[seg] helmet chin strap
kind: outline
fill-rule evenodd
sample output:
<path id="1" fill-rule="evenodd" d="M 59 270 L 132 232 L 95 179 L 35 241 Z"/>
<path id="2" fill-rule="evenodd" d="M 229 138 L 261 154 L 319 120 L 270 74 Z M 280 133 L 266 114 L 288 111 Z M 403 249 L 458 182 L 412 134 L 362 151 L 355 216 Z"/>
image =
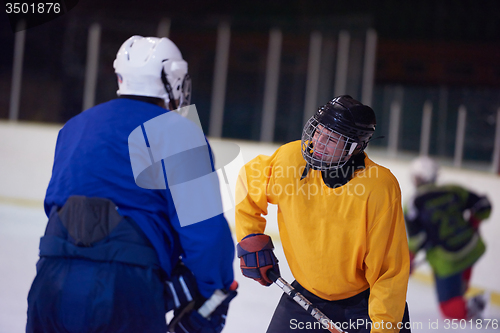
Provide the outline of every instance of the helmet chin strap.
<path id="1" fill-rule="evenodd" d="M 311 168 L 309 163 L 306 163 L 305 169 L 304 170 L 301 176 L 300 180 L 302 180 L 306 177 L 307 177 L 308 174 L 310 169 Z"/>
<path id="2" fill-rule="evenodd" d="M 348 153 L 348 155 L 352 155 L 355 149 L 358 145 L 359 144 L 355 142 L 354 141 L 351 145 L 350 149 Z"/>

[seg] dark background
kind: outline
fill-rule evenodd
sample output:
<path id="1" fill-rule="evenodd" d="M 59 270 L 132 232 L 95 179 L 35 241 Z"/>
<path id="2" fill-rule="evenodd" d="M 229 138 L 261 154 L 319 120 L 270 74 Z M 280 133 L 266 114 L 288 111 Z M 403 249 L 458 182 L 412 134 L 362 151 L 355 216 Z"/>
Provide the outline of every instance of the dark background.
<path id="1" fill-rule="evenodd" d="M 96 94 L 96 104 L 115 98 L 117 86 L 112 64 L 119 46 L 131 35 L 155 36 L 159 22 L 164 18 L 171 19 L 170 38 L 178 45 L 189 65 L 189 71 L 193 79 L 193 102 L 197 107 L 203 127 L 208 132 L 217 28 L 221 21 L 230 22 L 231 40 L 224 116 L 223 137 L 248 140 L 259 140 L 262 117 L 263 94 L 269 30 L 274 27 L 280 28 L 283 34 L 277 115 L 274 141 L 279 143 L 299 139 L 302 126 L 309 40 L 312 31 L 321 31 L 324 49 L 329 43 L 335 47 L 340 29 L 348 30 L 351 35 L 350 69 L 347 90 L 353 97 L 360 99 L 360 76 L 355 66 L 363 61 L 364 37 L 368 28 L 376 29 L 378 37 L 374 94 L 372 104 L 377 114 L 379 135 L 388 135 L 390 101 L 400 86 L 404 92 L 399 149 L 412 152 L 419 149 L 422 107 L 425 100 L 430 100 L 434 106 L 431 145 L 431 155 L 453 156 L 458 106 L 464 103 L 468 112 L 464 158 L 470 160 L 491 161 L 497 111 L 500 105 L 500 0 L 426 1 L 387 0 L 383 1 L 216 1 L 212 0 L 160 1 L 112 1 L 80 0 L 73 9 L 53 21 L 28 29 L 26 34 L 21 101 L 19 120 L 62 124 L 82 109 L 88 28 L 93 23 L 99 23 L 102 29 L 99 59 L 99 73 Z M 0 119 L 8 119 L 13 58 L 14 36 L 6 14 L 0 14 Z M 323 59 L 317 105 L 325 104 L 332 97 L 335 59 Z M 387 146 L 387 138 L 372 142 L 376 146 Z"/>

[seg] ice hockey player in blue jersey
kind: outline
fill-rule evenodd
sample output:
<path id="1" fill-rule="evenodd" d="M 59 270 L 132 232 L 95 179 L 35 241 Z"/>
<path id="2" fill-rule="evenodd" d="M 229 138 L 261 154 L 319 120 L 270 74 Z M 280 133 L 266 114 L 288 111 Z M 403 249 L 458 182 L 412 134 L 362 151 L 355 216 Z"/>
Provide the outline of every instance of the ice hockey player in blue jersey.
<path id="1" fill-rule="evenodd" d="M 214 174 L 214 165 L 209 145 L 201 130 L 173 110 L 190 104 L 191 85 L 186 63 L 176 45 L 167 38 L 133 36 L 122 44 L 114 63 L 119 85 L 118 98 L 88 109 L 69 120 L 59 132 L 56 147 L 52 175 L 44 201 L 45 211 L 49 219 L 45 233 L 40 242 L 40 259 L 37 264 L 37 273 L 28 295 L 27 332 L 148 332 L 219 333 L 224 326 L 229 302 L 235 296 L 233 274 L 234 245 L 228 224 L 221 211 L 200 221 L 183 223 L 178 209 L 188 207 L 195 213 L 205 212 L 204 202 L 195 201 L 193 193 L 177 190 L 183 181 L 167 175 L 168 170 L 182 174 L 186 170 L 203 171 L 192 178 Z M 207 143 L 186 154 L 180 153 L 168 159 L 162 157 L 154 165 L 164 187 L 140 187 L 135 173 L 129 136 L 133 133 L 141 133 L 146 153 L 151 154 L 151 162 L 156 152 L 150 147 L 179 147 L 195 135 Z M 187 131 L 163 130 L 160 142 L 146 131 L 146 125 L 159 117 L 166 117 Z M 221 206 L 219 189 L 204 186 L 208 201 Z M 175 309 L 175 316 L 167 328 L 166 313 Z M 217 294 L 216 302 L 207 302 Z M 207 310 L 200 315 L 199 308 Z"/>
<path id="2" fill-rule="evenodd" d="M 405 219 L 409 236 L 409 246 L 412 262 L 419 250 L 426 250 L 426 259 L 429 263 L 434 273 L 437 293 L 441 312 L 445 317 L 453 319 L 468 319 L 479 317 L 485 306 L 485 299 L 482 294 L 466 300 L 464 296 L 467 290 L 473 266 L 485 251 L 485 245 L 479 233 L 479 228 L 481 221 L 489 217 L 491 210 L 491 205 L 487 197 L 479 195 L 461 186 L 455 185 L 436 185 L 439 166 L 435 161 L 428 157 L 419 157 L 412 162 L 411 167 L 412 180 L 416 188 L 416 192 L 409 202 L 405 214 Z"/>

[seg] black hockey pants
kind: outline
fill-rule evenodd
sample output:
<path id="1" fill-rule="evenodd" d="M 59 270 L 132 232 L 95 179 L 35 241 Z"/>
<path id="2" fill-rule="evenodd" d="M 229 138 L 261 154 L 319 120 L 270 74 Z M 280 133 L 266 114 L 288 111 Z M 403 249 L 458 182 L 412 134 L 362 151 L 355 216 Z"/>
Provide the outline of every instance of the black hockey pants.
<path id="1" fill-rule="evenodd" d="M 318 297 L 305 289 L 295 281 L 291 285 L 310 301 L 337 325 L 341 327 L 343 331 L 350 333 L 370 333 L 372 323 L 368 314 L 368 300 L 370 292 L 369 289 L 354 296 L 343 300 L 333 301 L 328 301 Z M 283 294 L 266 333 L 309 332 L 319 333 L 330 332 L 325 327 L 314 318 L 292 299 L 288 295 Z M 407 303 L 406 305 L 404 315 L 401 322 L 403 327 L 399 332 L 404 333 L 409 333 L 412 331 L 403 326 L 410 327 L 410 321 Z"/>

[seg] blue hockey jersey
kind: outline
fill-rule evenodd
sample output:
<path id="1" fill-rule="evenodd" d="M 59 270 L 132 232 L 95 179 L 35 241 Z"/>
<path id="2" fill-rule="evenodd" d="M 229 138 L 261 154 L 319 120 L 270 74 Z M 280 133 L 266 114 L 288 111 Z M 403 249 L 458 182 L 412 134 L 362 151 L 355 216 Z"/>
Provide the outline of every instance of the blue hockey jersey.
<path id="1" fill-rule="evenodd" d="M 230 230 L 223 213 L 198 223 L 181 227 L 167 179 L 166 190 L 154 190 L 141 188 L 136 184 L 129 155 L 128 138 L 132 131 L 146 122 L 169 111 L 152 104 L 131 99 L 121 98 L 98 105 L 81 113 L 68 121 L 60 131 L 57 141 L 52 177 L 48 187 L 44 203 L 47 217 L 54 205 L 62 207 L 70 195 L 106 198 L 114 202 L 118 208 L 120 214 L 132 218 L 144 232 L 156 250 L 161 267 L 168 275 L 181 254 L 183 261 L 196 277 L 201 294 L 205 297 L 209 297 L 215 289 L 228 288 L 233 280 L 233 270 L 234 246 Z M 202 209 L 193 202 L 193 210 Z M 176 137 L 171 137 L 169 144 L 175 143 Z"/>

